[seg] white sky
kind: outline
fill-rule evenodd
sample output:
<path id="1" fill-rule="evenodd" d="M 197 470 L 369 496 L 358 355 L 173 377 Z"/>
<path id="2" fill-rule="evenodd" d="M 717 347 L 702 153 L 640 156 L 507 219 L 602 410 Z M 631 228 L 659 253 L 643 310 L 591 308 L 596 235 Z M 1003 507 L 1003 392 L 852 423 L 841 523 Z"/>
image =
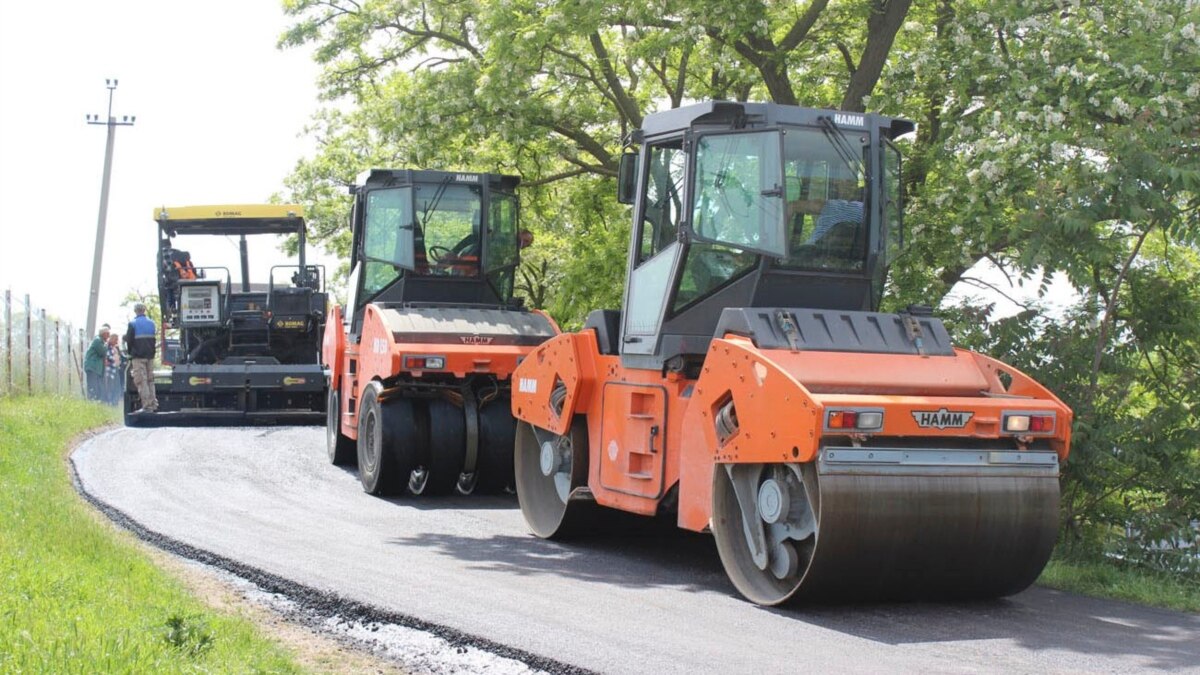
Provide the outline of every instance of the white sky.
<path id="1" fill-rule="evenodd" d="M 318 105 L 315 82 L 318 72 L 307 49 L 281 51 L 274 46 L 288 23 L 278 0 L 171 0 L 27 2 L 0 0 L 0 287 L 32 295 L 34 304 L 82 328 L 86 318 L 105 144 L 105 126 L 87 126 L 85 114 L 106 114 L 105 78 L 119 78 L 113 106 L 114 116 L 137 115 L 135 126 L 117 128 L 97 323 L 124 324 L 129 315 L 119 302 L 132 289 L 155 292 L 153 207 L 266 202 L 301 157 L 311 152 L 312 142 L 298 135 Z M 200 237 L 180 237 L 176 246 L 191 251 L 196 265 L 221 264 L 237 269 L 237 241 Z M 285 262 L 272 237 L 257 237 L 250 249 L 252 281 L 262 281 L 268 265 Z"/>

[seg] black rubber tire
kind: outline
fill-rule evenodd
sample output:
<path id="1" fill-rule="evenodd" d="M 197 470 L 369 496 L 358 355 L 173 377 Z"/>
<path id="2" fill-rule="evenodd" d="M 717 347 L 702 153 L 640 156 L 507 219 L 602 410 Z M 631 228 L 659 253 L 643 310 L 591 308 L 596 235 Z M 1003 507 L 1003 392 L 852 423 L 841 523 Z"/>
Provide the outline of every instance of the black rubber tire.
<path id="1" fill-rule="evenodd" d="M 411 400 L 399 399 L 381 405 L 378 396 L 383 387 L 377 383 L 371 383 L 366 389 L 359 407 L 359 430 L 357 442 L 357 454 L 360 481 L 365 492 L 379 496 L 398 494 L 404 490 L 412 470 L 416 464 L 414 434 L 416 423 Z"/>
<path id="2" fill-rule="evenodd" d="M 340 426 L 341 411 L 340 406 L 340 394 L 337 388 L 331 386 L 328 391 L 327 400 L 326 438 L 327 442 L 327 453 L 330 463 L 338 466 L 355 464 L 357 460 L 357 447 L 355 441 L 341 433 Z"/>
<path id="3" fill-rule="evenodd" d="M 512 415 L 510 399 L 506 398 L 498 398 L 482 406 L 479 411 L 479 444 L 476 468 L 478 479 L 473 492 L 477 494 L 498 494 L 514 486 L 514 443 L 516 428 L 516 420 Z"/>
<path id="4" fill-rule="evenodd" d="M 449 494 L 453 492 L 463 469 L 465 458 L 466 431 L 464 414 L 462 409 L 443 399 L 431 399 L 426 407 L 428 426 L 428 440 L 420 464 L 424 466 L 428 475 L 420 492 L 415 491 L 410 483 L 410 492 L 424 496 L 439 496 Z"/>

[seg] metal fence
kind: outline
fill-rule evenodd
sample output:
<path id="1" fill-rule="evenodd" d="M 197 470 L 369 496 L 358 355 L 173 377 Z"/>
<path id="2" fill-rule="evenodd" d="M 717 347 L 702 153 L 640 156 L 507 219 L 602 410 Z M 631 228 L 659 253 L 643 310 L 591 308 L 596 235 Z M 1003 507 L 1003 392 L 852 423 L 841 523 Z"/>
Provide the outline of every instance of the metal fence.
<path id="1" fill-rule="evenodd" d="M 83 357 L 87 344 L 83 329 L 79 329 L 34 304 L 29 294 L 18 294 L 5 289 L 0 307 L 0 395 L 51 394 L 84 397 Z"/>

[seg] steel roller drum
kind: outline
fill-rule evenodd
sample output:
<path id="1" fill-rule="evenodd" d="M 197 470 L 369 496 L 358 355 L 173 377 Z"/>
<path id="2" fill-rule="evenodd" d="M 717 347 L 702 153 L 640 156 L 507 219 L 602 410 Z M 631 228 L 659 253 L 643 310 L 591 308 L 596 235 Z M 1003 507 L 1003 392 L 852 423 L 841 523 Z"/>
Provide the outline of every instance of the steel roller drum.
<path id="1" fill-rule="evenodd" d="M 752 601 L 771 606 L 793 600 L 818 600 L 1000 597 L 1022 591 L 1036 579 L 1049 558 L 1056 540 L 1059 494 L 1057 457 L 1051 452 L 976 450 L 869 449 L 823 448 L 816 462 L 804 465 L 726 465 L 715 471 L 713 530 L 726 571 L 738 589 Z M 763 537 L 755 540 L 756 523 Z M 754 516 L 742 518 L 753 508 Z"/>

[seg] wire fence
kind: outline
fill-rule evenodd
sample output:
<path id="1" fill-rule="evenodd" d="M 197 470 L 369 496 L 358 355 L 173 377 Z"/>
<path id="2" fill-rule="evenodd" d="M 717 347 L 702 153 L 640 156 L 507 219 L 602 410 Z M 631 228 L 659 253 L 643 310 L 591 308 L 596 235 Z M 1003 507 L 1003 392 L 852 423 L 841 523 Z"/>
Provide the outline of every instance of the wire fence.
<path id="1" fill-rule="evenodd" d="M 81 327 L 77 328 L 34 304 L 29 294 L 16 294 L 9 289 L 4 291 L 0 313 L 0 395 L 52 394 L 65 396 L 82 397 L 87 394 L 82 360 L 88 343 Z"/>

